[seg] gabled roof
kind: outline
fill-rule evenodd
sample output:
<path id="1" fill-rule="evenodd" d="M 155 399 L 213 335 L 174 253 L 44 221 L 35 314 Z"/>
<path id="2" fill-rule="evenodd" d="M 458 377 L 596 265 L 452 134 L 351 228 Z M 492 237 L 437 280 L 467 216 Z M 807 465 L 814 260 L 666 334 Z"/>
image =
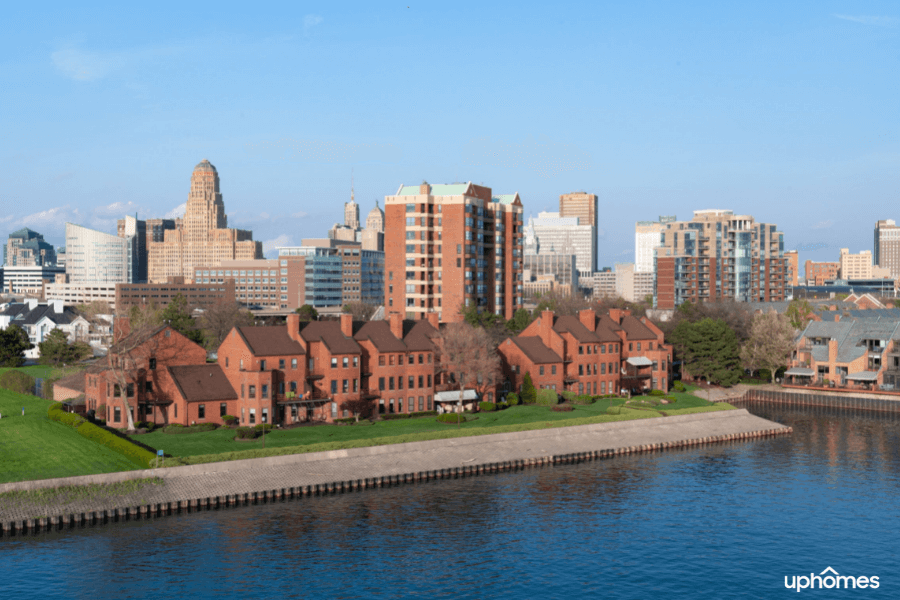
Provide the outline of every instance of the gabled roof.
<path id="1" fill-rule="evenodd" d="M 79 316 L 77 312 L 70 307 L 64 307 L 62 312 L 55 312 L 53 305 L 43 304 L 39 304 L 34 309 L 29 309 L 27 304 L 22 303 L 10 304 L 2 314 L 11 317 L 11 323 L 21 326 L 37 324 L 41 319 L 46 318 L 58 325 L 66 325 L 76 320 Z"/>
<path id="2" fill-rule="evenodd" d="M 299 324 L 301 328 L 300 333 L 301 337 L 308 342 L 323 342 L 332 354 L 361 354 L 361 348 L 354 339 L 344 335 L 341 329 L 340 321 L 311 321 L 311 322 Z"/>
<path id="3" fill-rule="evenodd" d="M 824 338 L 836 340 L 838 345 L 837 363 L 848 363 L 866 354 L 867 346 L 862 343 L 866 340 L 881 340 L 886 342 L 897 337 L 900 326 L 900 320 L 861 320 L 844 320 L 837 322 L 822 321 L 818 322 L 814 321 L 809 324 L 801 335 L 802 338 Z M 818 362 L 827 362 L 829 358 L 828 344 L 811 346 L 810 352 L 814 360 Z"/>
<path id="4" fill-rule="evenodd" d="M 561 316 L 554 319 L 553 330 L 559 333 L 568 332 L 579 342 L 588 343 L 598 342 L 602 341 L 596 334 L 583 325 L 578 317 L 572 316 Z"/>
<path id="5" fill-rule="evenodd" d="M 536 336 L 519 336 L 509 338 L 515 345 L 519 347 L 526 356 L 535 364 L 561 363 L 563 359 L 555 352 L 551 349 L 544 345 L 540 338 Z"/>
<path id="6" fill-rule="evenodd" d="M 125 336 L 109 348 L 109 354 L 115 354 L 121 351 L 130 350 L 137 347 L 150 340 L 165 329 L 172 329 L 173 332 L 179 335 L 182 335 L 167 325 L 162 325 L 155 328 L 142 332 L 131 332 Z"/>
<path id="7" fill-rule="evenodd" d="M 405 334 L 404 341 L 410 351 L 435 351 L 436 349 L 432 338 L 439 335 L 439 331 L 432 326 L 427 320 L 420 320 L 416 321 L 407 321 L 413 325 L 408 331 L 404 326 Z"/>
<path id="8" fill-rule="evenodd" d="M 85 389 L 85 372 L 78 372 L 62 378 L 54 382 L 54 386 L 57 386 L 79 392 L 84 393 Z"/>
<path id="9" fill-rule="evenodd" d="M 218 363 L 198 365 L 166 367 L 180 394 L 187 401 L 213 401 L 237 399 L 237 395 Z"/>
<path id="10" fill-rule="evenodd" d="M 354 339 L 358 341 L 369 340 L 379 352 L 404 352 L 408 351 L 407 345 L 401 340 L 397 339 L 391 331 L 389 322 L 383 321 L 368 321 L 360 324 L 359 328 L 354 335 Z"/>
<path id="11" fill-rule="evenodd" d="M 509 205 L 513 204 L 518 196 L 518 193 L 514 193 L 512 194 L 499 194 L 492 197 L 491 201 L 497 203 Z"/>
<path id="12" fill-rule="evenodd" d="M 626 334 L 627 340 L 631 341 L 646 340 L 656 340 L 657 336 L 637 318 L 631 315 L 625 315 L 622 320 L 621 327 L 625 330 Z"/>
<path id="13" fill-rule="evenodd" d="M 304 347 L 298 342 L 290 338 L 286 326 L 278 326 L 274 327 L 243 327 L 237 328 L 238 333 L 252 353 L 256 356 L 305 355 Z"/>

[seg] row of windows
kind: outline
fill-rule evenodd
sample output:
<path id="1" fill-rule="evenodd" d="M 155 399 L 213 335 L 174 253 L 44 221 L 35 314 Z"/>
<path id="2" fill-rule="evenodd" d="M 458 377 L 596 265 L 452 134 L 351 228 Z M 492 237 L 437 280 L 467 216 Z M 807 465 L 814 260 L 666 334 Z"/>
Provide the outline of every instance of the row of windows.
<path id="1" fill-rule="evenodd" d="M 386 362 L 390 366 L 395 366 L 395 356 L 396 358 L 396 364 L 401 366 L 404 365 L 404 354 L 391 354 L 387 356 L 387 361 L 385 355 L 379 355 L 379 360 L 378 362 L 379 366 L 386 366 Z M 423 354 L 419 353 L 418 356 L 418 364 L 425 364 L 426 356 L 428 365 L 432 363 L 432 353 Z M 416 354 L 408 354 L 408 364 L 412 365 L 416 363 Z"/>
<path id="2" fill-rule="evenodd" d="M 381 376 L 379 379 L 379 391 L 400 389 L 404 389 L 404 376 L 395 377 L 391 376 L 386 378 Z M 416 386 L 416 376 L 408 376 L 408 384 L 407 389 L 424 388 L 432 388 L 432 375 L 424 376 L 418 375 L 418 386 Z M 395 381 L 397 386 L 395 389 Z M 387 387 L 384 386 L 387 382 Z"/>

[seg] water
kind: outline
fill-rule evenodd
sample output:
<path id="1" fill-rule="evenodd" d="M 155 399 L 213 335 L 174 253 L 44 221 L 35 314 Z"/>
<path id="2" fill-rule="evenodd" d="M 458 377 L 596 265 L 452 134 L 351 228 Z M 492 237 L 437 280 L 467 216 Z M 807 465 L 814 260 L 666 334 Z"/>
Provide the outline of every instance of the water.
<path id="1" fill-rule="evenodd" d="M 320 498 L 0 540 L 0 598 L 157 598 L 177 596 L 188 598 L 742 598 L 796 597 L 799 593 L 785 588 L 784 577 L 820 572 L 829 566 L 842 575 L 881 577 L 878 590 L 803 590 L 801 596 L 846 597 L 865 595 L 897 597 L 900 592 L 897 551 L 900 420 L 892 416 L 753 405 L 751 412 L 794 426 L 794 435 L 693 449 Z"/>

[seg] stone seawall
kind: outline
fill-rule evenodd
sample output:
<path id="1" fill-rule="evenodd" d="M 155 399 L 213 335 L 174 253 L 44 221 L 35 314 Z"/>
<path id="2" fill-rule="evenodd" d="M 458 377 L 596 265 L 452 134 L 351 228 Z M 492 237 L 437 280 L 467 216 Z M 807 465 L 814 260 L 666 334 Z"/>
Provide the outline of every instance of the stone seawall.
<path id="1" fill-rule="evenodd" d="M 65 507 L 31 505 L 11 507 L 0 504 L 0 535 L 5 536 L 99 524 L 123 520 L 155 518 L 176 513 L 216 509 L 407 484 L 611 458 L 618 456 L 769 437 L 792 432 L 792 428 L 751 415 L 742 409 L 493 435 L 478 436 L 326 452 L 50 480 L 4 484 L 0 491 L 25 491 L 51 487 L 110 483 L 158 476 L 164 482 L 144 495 L 132 494 L 106 500 L 100 507 L 88 500 Z"/>
<path id="2" fill-rule="evenodd" d="M 734 402 L 753 401 L 787 405 L 792 406 L 809 406 L 824 407 L 840 409 L 900 413 L 900 401 L 871 395 L 855 395 L 850 393 L 834 392 L 827 393 L 801 390 L 782 391 L 767 389 L 749 389 L 742 397 L 734 400 Z"/>

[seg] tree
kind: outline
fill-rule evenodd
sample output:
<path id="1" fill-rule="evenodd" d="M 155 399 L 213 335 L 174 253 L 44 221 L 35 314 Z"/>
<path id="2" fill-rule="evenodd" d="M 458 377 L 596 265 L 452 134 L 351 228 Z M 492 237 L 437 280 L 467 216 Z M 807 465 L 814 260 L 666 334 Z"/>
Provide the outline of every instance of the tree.
<path id="1" fill-rule="evenodd" d="M 207 308 L 200 318 L 198 324 L 207 350 L 216 351 L 234 327 L 245 327 L 254 325 L 254 316 L 248 311 L 243 309 L 238 302 L 229 302 L 222 300 Z"/>
<path id="2" fill-rule="evenodd" d="M 812 319 L 811 317 L 814 312 L 812 305 L 805 299 L 794 299 L 788 305 L 785 314 L 788 318 L 791 325 L 794 329 L 801 330 L 805 329 Z"/>
<path id="3" fill-rule="evenodd" d="M 163 322 L 168 324 L 174 329 L 187 337 L 192 341 L 199 344 L 203 344 L 203 335 L 192 316 L 185 297 L 179 292 L 170 302 L 166 308 L 161 311 L 160 316 Z"/>
<path id="4" fill-rule="evenodd" d="M 352 314 L 354 321 L 366 321 L 370 320 L 378 308 L 378 305 L 360 301 L 353 301 L 343 306 L 342 311 L 343 313 Z"/>
<path id="5" fill-rule="evenodd" d="M 710 383 L 715 383 L 728 387 L 737 383 L 740 379 L 740 365 L 738 341 L 734 333 L 724 321 L 705 318 L 696 323 L 681 321 L 671 336 L 674 345 L 680 352 L 685 370 L 692 376 L 704 378 Z"/>
<path id="6" fill-rule="evenodd" d="M 352 413 L 357 423 L 359 422 L 360 417 L 368 417 L 372 412 L 374 405 L 374 398 L 364 398 L 360 396 L 356 396 L 343 401 L 341 405 L 341 410 L 345 410 Z"/>
<path id="7" fill-rule="evenodd" d="M 461 303 L 460 310 L 460 314 L 463 318 L 464 322 L 474 327 L 484 330 L 487 334 L 492 348 L 496 349 L 502 341 L 508 337 L 509 333 L 505 327 L 506 321 L 501 315 L 485 310 L 481 310 L 474 306 L 466 306 Z"/>
<path id="8" fill-rule="evenodd" d="M 25 361 L 25 351 L 33 348 L 27 333 L 17 325 L 12 324 L 4 330 L 0 330 L 0 366 L 5 367 L 18 367 L 23 365 Z"/>
<path id="9" fill-rule="evenodd" d="M 525 308 L 520 308 L 514 313 L 513 318 L 506 323 L 506 328 L 510 334 L 517 334 L 524 330 L 533 320 L 530 313 Z"/>
<path id="10" fill-rule="evenodd" d="M 40 363 L 58 366 L 61 364 L 77 362 L 92 355 L 92 349 L 86 342 L 78 341 L 70 344 L 66 333 L 57 328 L 52 330 L 39 345 L 40 351 Z"/>
<path id="11" fill-rule="evenodd" d="M 537 399 L 537 392 L 529 371 L 525 374 L 521 391 L 521 400 L 523 404 L 534 404 Z"/>
<path id="12" fill-rule="evenodd" d="M 482 328 L 474 327 L 467 322 L 449 324 L 434 339 L 441 369 L 450 375 L 459 387 L 458 418 L 458 426 L 461 421 L 463 393 L 466 385 L 490 386 L 500 374 L 500 359 L 487 332 Z"/>
<path id="13" fill-rule="evenodd" d="M 741 348 L 740 357 L 745 367 L 754 371 L 761 368 L 769 369 L 771 373 L 772 383 L 774 383 L 777 369 L 787 364 L 794 349 L 795 330 L 788 316 L 771 312 L 756 315 L 753 321 L 750 338 Z"/>
<path id="14" fill-rule="evenodd" d="M 318 312 L 312 305 L 305 304 L 295 310 L 296 313 L 300 315 L 301 321 L 312 321 L 318 319 Z"/>
<path id="15" fill-rule="evenodd" d="M 554 290 L 541 295 L 538 300 L 537 306 L 534 310 L 534 314 L 538 315 L 545 310 L 551 310 L 558 316 L 562 316 L 577 315 L 579 311 L 590 307 L 590 302 L 577 293 L 567 294 Z"/>

